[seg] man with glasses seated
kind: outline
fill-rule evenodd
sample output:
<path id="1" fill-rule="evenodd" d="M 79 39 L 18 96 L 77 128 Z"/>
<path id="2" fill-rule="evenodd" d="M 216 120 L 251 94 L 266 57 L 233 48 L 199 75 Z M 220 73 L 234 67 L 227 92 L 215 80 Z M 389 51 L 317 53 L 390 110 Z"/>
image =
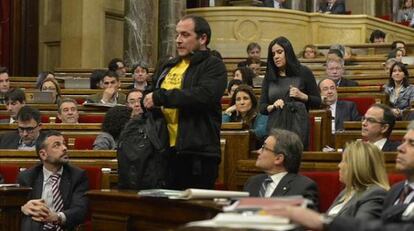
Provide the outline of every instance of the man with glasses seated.
<path id="1" fill-rule="evenodd" d="M 327 60 L 326 67 L 326 75 L 336 83 L 337 87 L 347 87 L 358 86 L 358 84 L 356 81 L 348 79 L 343 77 L 344 73 L 345 73 L 344 62 L 343 58 L 339 56 L 339 55 L 343 55 L 338 53 L 338 58 L 332 58 Z"/>
<path id="2" fill-rule="evenodd" d="M 127 101 L 126 106 L 130 107 L 132 110 L 131 117 L 136 117 L 140 116 L 143 112 L 143 111 L 141 103 L 143 97 L 143 93 L 141 90 L 137 89 L 132 89 L 134 90 L 129 91 L 127 95 Z"/>
<path id="3" fill-rule="evenodd" d="M 303 145 L 298 135 L 290 131 L 279 129 L 272 129 L 259 152 L 259 154 L 255 165 L 266 173 L 250 177 L 247 181 L 243 190 L 249 192 L 251 197 L 268 197 L 291 196 L 298 195 L 308 199 L 313 202 L 312 208 L 317 209 L 319 200 L 317 183 L 307 177 L 298 174 L 303 150 Z"/>
<path id="4" fill-rule="evenodd" d="M 17 115 L 17 123 L 18 127 L 17 131 L 5 133 L 1 136 L 0 141 L 0 149 L 8 149 L 31 150 L 35 150 L 35 144 L 37 140 L 41 134 L 41 116 L 39 110 L 36 109 L 29 106 L 23 106 L 19 111 Z"/>
<path id="5" fill-rule="evenodd" d="M 395 124 L 396 119 L 394 115 L 391 110 L 391 108 L 383 104 L 375 104 L 370 107 L 362 118 L 362 125 L 361 132 L 363 139 L 377 146 L 380 150 L 385 151 L 396 151 L 398 146 L 401 142 L 390 140 L 389 137 Z"/>

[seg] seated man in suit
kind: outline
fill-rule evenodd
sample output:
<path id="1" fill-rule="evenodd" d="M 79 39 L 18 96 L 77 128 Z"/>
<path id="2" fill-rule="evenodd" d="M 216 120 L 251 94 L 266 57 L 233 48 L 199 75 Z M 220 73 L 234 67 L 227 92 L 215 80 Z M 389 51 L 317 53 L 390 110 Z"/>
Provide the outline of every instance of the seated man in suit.
<path id="1" fill-rule="evenodd" d="M 266 211 L 269 214 L 283 216 L 289 218 L 292 223 L 297 223 L 308 229 L 315 230 L 349 231 L 347 230 L 362 231 L 380 230 L 384 231 L 405 230 L 414 230 L 414 141 L 414 120 L 408 126 L 408 130 L 403 139 L 402 143 L 398 148 L 398 154 L 396 157 L 396 169 L 405 174 L 407 179 L 401 182 L 394 184 L 388 192 L 384 202 L 381 219 L 370 221 L 347 217 L 343 216 L 331 217 L 317 213 L 313 211 L 297 207 L 280 207 Z"/>
<path id="2" fill-rule="evenodd" d="M 290 131 L 279 129 L 273 129 L 259 151 L 259 155 L 256 162 L 256 166 L 264 171 L 265 174 L 256 175 L 248 179 L 243 190 L 250 193 L 250 196 L 255 197 L 266 197 L 287 196 L 300 195 L 308 199 L 313 202 L 312 208 L 318 208 L 318 189 L 316 183 L 312 180 L 304 176 L 298 174 L 303 150 L 303 145 L 298 135 Z"/>
<path id="3" fill-rule="evenodd" d="M 358 86 L 358 84 L 356 81 L 348 79 L 343 77 L 345 71 L 344 66 L 344 61 L 341 57 L 337 59 L 328 59 L 326 65 L 326 72 L 327 76 L 333 80 L 336 84 L 339 87 Z"/>
<path id="4" fill-rule="evenodd" d="M 25 107 L 25 100 L 26 102 L 25 94 L 21 89 L 17 88 L 13 88 L 8 91 L 5 95 L 5 102 L 7 111 L 11 114 L 9 119 L 2 120 L 1 123 L 7 123 L 11 124 L 16 122 L 16 118 L 19 111 L 24 105 Z"/>
<path id="5" fill-rule="evenodd" d="M 320 4 L 319 12 L 329 14 L 344 14 L 346 13 L 344 1 L 340 0 L 326 0 L 325 2 Z"/>
<path id="6" fill-rule="evenodd" d="M 318 84 L 323 104 L 328 106 L 332 114 L 332 131 L 333 135 L 337 130 L 344 130 L 343 125 L 344 121 L 360 121 L 361 117 L 359 114 L 355 103 L 350 101 L 342 101 L 338 100 L 337 88 L 335 83 L 332 79 L 326 78 L 321 80 Z"/>
<path id="7" fill-rule="evenodd" d="M 78 123 L 79 117 L 79 113 L 77 107 L 77 103 L 75 99 L 69 98 L 65 98 L 61 100 L 60 99 L 60 103 L 58 107 L 58 117 L 62 122 L 63 123 L 69 123 L 74 124 Z"/>
<path id="8" fill-rule="evenodd" d="M 121 84 L 119 77 L 117 73 L 112 71 L 108 71 L 105 75 L 101 82 L 101 86 L 104 88 L 103 92 L 100 92 L 90 96 L 87 100 L 88 103 L 92 103 L 113 104 L 125 104 L 126 102 L 126 98 L 125 94 L 122 93 L 117 90 L 120 88 Z"/>
<path id="9" fill-rule="evenodd" d="M 263 0 L 263 6 L 266 7 L 274 8 L 278 9 L 287 8 L 286 4 L 285 6 L 285 1 L 287 0 Z"/>
<path id="10" fill-rule="evenodd" d="M 33 167 L 22 172 L 18 176 L 17 181 L 21 186 L 32 187 L 28 202 L 21 207 L 21 211 L 26 215 L 22 220 L 22 230 L 73 230 L 86 219 L 88 208 L 88 201 L 85 194 L 88 190 L 88 179 L 85 171 L 73 166 L 68 163 L 67 149 L 64 138 L 60 132 L 51 130 L 38 140 L 36 144 L 36 152 L 40 159 L 41 163 Z"/>
<path id="11" fill-rule="evenodd" d="M 5 67 L 1 67 L 0 65 L 0 103 L 3 104 L 5 103 L 4 97 L 7 92 L 9 91 L 10 87 L 10 82 L 7 68 Z"/>
<path id="12" fill-rule="evenodd" d="M 17 131 L 8 132 L 3 134 L 0 139 L 0 149 L 8 149 L 31 150 L 35 150 L 35 143 L 37 139 L 41 136 L 41 126 L 42 128 L 40 111 L 36 109 L 29 106 L 23 106 L 19 111 L 17 115 L 17 121 L 18 127 Z"/>
<path id="13" fill-rule="evenodd" d="M 362 138 L 376 145 L 380 150 L 385 151 L 396 151 L 398 146 L 401 142 L 389 140 L 389 137 L 395 124 L 396 119 L 390 108 L 386 105 L 382 104 L 375 104 L 370 107 L 362 118 L 361 130 Z"/>

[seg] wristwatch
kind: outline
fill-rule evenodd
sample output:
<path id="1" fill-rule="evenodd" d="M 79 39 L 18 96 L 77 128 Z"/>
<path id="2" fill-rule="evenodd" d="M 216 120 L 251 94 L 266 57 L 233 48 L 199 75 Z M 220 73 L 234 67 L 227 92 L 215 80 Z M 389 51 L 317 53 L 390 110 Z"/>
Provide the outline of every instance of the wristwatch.
<path id="1" fill-rule="evenodd" d="M 328 229 L 334 218 L 335 217 L 331 216 L 325 214 L 321 214 L 320 219 L 322 223 L 323 227 L 323 229 L 324 231 L 327 230 L 328 230 Z"/>
<path id="2" fill-rule="evenodd" d="M 57 213 L 58 221 L 57 220 L 58 224 L 62 224 L 63 222 L 62 214 L 59 212 Z"/>

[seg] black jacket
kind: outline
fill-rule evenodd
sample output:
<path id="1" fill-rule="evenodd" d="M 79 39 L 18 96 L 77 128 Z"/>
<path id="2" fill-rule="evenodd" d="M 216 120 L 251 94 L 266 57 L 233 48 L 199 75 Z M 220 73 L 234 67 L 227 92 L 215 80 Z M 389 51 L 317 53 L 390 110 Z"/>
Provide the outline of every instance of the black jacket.
<path id="1" fill-rule="evenodd" d="M 220 138 L 221 116 L 221 99 L 224 93 L 227 82 L 227 72 L 224 63 L 219 59 L 210 55 L 209 51 L 195 51 L 190 58 L 190 64 L 184 75 L 182 82 L 182 89 L 178 89 L 168 90 L 160 88 L 161 84 L 171 68 L 182 60 L 179 58 L 175 58 L 169 61 L 161 68 L 159 72 L 154 74 L 153 84 L 154 88 L 153 94 L 153 98 L 155 106 L 163 106 L 169 108 L 175 108 L 179 110 L 178 130 L 176 148 L 178 154 L 200 155 L 220 158 Z"/>

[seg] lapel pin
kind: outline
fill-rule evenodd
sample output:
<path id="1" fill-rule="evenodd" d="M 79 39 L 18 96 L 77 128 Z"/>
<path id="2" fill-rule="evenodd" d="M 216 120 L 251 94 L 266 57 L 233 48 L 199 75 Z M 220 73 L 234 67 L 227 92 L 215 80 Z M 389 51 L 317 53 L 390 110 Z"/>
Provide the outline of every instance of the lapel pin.
<path id="1" fill-rule="evenodd" d="M 288 189 L 285 187 L 283 187 L 283 190 L 286 191 Z"/>

